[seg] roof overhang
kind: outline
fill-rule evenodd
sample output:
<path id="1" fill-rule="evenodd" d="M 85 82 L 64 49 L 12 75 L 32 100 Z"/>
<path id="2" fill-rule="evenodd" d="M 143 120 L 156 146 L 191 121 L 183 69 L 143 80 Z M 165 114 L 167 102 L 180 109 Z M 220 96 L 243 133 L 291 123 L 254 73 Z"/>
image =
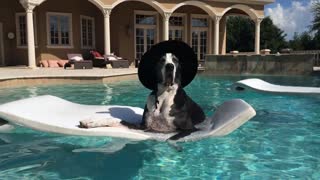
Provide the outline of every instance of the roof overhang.
<path id="1" fill-rule="evenodd" d="M 222 2 L 228 2 L 235 3 L 248 4 L 261 5 L 265 5 L 270 4 L 275 2 L 275 0 L 208 0 L 206 1 Z"/>

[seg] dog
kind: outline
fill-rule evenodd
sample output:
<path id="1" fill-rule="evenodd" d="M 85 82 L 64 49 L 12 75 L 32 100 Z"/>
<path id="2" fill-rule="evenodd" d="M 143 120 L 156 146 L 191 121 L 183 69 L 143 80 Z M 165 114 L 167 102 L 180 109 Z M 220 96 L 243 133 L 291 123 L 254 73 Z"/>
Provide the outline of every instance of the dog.
<path id="1" fill-rule="evenodd" d="M 121 124 L 134 129 L 139 129 L 151 132 L 167 133 L 180 132 L 169 139 L 176 140 L 189 134 L 197 130 L 194 126 L 204 121 L 206 117 L 201 107 L 188 96 L 181 85 L 181 76 L 179 59 L 173 53 L 166 53 L 156 64 L 155 70 L 156 76 L 157 88 L 151 92 L 147 99 L 147 102 L 144 109 L 142 120 L 140 125 L 136 126 L 122 121 Z M 105 126 L 117 126 L 119 125 L 107 119 L 96 121 L 91 120 L 81 121 L 79 126 L 82 128 L 89 128 Z"/>
<path id="2" fill-rule="evenodd" d="M 155 72 L 156 74 L 157 88 L 151 92 L 152 93 L 148 96 L 143 115 L 142 122 L 141 126 L 147 131 L 164 133 L 181 132 L 176 136 L 169 139 L 176 139 L 181 137 L 179 136 L 185 136 L 196 130 L 195 125 L 200 123 L 205 120 L 205 115 L 203 111 L 200 106 L 191 99 L 186 93 L 181 85 L 181 72 L 179 60 L 173 53 L 166 53 L 156 64 Z"/>

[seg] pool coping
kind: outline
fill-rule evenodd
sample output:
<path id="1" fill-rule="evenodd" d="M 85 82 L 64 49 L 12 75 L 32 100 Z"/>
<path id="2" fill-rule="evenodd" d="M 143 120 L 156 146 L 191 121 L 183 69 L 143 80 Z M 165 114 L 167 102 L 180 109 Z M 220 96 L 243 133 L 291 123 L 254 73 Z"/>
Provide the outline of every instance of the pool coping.
<path id="1" fill-rule="evenodd" d="M 18 67 L 12 68 L 0 68 L 0 88 L 6 88 L 17 87 L 35 85 L 50 85 L 70 83 L 102 83 L 106 83 L 119 81 L 124 80 L 137 79 L 137 68 L 113 69 L 102 69 L 98 68 L 85 70 L 77 70 L 69 69 L 71 70 L 66 70 L 59 68 L 46 69 L 44 68 L 31 69 L 23 67 L 22 68 Z"/>

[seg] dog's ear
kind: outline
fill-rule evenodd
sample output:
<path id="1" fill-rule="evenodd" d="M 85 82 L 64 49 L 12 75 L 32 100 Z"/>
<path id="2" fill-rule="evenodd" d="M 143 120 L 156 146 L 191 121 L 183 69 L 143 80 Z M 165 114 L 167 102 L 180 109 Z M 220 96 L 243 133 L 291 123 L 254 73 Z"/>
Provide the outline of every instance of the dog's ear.
<path id="1" fill-rule="evenodd" d="M 153 71 L 156 73 L 153 73 L 157 76 L 153 77 L 156 79 L 154 79 L 158 85 L 159 82 L 160 83 L 164 82 L 163 81 L 163 77 L 162 73 L 163 63 L 165 61 L 164 57 L 161 57 L 154 67 Z M 156 86 L 155 88 L 157 88 Z"/>
<path id="2" fill-rule="evenodd" d="M 172 56 L 173 61 L 174 61 L 178 62 L 179 60 L 173 53 Z"/>
<path id="3" fill-rule="evenodd" d="M 176 65 L 176 66 L 175 81 L 174 79 L 175 83 L 177 83 L 180 87 L 181 83 L 181 77 L 182 79 L 181 72 L 181 66 L 179 60 L 176 56 L 172 57 L 174 58 L 173 60 Z"/>

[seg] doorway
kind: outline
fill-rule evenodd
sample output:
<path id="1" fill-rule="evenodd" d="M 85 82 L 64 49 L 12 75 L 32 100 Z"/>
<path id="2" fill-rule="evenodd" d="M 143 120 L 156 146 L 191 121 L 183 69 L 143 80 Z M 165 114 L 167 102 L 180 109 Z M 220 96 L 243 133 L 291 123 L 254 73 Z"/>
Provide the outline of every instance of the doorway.
<path id="1" fill-rule="evenodd" d="M 141 59 L 142 55 L 148 50 L 157 42 L 158 38 L 157 32 L 158 26 L 158 16 L 157 12 L 141 11 L 136 11 L 135 14 L 135 58 L 137 59 Z"/>
<path id="2" fill-rule="evenodd" d="M 0 66 L 4 66 L 5 65 L 4 60 L 4 43 L 3 28 L 3 23 L 0 23 Z"/>

